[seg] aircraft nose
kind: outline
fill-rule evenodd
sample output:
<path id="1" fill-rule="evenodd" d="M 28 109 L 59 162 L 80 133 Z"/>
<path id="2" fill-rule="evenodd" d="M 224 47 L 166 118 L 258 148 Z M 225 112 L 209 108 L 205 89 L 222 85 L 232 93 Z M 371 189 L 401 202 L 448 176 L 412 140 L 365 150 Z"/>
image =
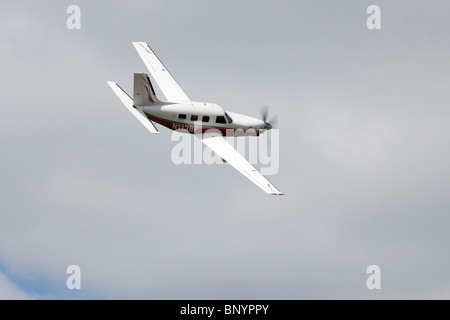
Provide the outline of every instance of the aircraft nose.
<path id="1" fill-rule="evenodd" d="M 272 125 L 267 122 L 264 122 L 264 129 L 268 130 L 272 129 Z"/>

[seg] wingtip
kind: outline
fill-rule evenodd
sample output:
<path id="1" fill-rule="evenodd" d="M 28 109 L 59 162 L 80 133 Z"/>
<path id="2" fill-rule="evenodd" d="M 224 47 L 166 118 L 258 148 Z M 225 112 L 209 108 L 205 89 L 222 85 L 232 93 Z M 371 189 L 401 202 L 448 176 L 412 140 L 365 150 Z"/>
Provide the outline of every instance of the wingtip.
<path id="1" fill-rule="evenodd" d="M 132 43 L 135 47 L 141 45 L 147 45 L 147 43 L 143 41 L 133 41 Z"/>
<path id="2" fill-rule="evenodd" d="M 107 84 L 111 87 L 109 88 L 115 89 L 113 88 L 117 86 L 117 84 L 115 82 L 111 81 L 107 81 Z"/>

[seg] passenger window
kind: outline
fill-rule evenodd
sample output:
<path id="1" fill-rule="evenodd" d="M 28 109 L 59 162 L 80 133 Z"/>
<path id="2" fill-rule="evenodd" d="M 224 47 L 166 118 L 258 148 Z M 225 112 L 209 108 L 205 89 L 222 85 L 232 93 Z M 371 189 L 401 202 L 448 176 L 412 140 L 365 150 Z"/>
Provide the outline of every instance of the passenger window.
<path id="1" fill-rule="evenodd" d="M 226 121 L 224 116 L 217 116 L 216 119 L 216 123 L 225 124 L 226 124 Z"/>
<path id="2" fill-rule="evenodd" d="M 209 122 L 210 118 L 209 116 L 203 116 L 202 121 L 205 122 Z"/>
<path id="3" fill-rule="evenodd" d="M 197 121 L 198 119 L 198 115 L 191 115 L 191 121 Z"/>
<path id="4" fill-rule="evenodd" d="M 186 114 L 179 114 L 178 118 L 180 119 L 184 119 L 182 120 L 186 119 Z"/>

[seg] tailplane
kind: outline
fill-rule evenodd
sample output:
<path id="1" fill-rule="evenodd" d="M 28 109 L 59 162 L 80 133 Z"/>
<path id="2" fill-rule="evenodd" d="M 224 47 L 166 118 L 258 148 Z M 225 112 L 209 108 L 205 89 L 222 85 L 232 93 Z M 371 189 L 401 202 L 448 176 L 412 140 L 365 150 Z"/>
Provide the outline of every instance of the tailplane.
<path id="1" fill-rule="evenodd" d="M 134 106 L 150 106 L 161 102 L 157 98 L 153 87 L 149 78 L 147 74 L 143 73 L 134 73 L 134 89 L 133 102 Z"/>

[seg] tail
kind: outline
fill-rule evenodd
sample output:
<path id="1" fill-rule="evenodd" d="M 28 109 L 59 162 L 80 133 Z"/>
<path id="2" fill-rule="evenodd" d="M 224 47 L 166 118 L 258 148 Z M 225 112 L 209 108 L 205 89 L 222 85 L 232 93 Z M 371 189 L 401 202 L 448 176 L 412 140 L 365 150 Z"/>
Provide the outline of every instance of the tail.
<path id="1" fill-rule="evenodd" d="M 133 102 L 134 106 L 150 106 L 161 102 L 157 98 L 154 90 L 150 80 L 147 74 L 143 73 L 134 73 L 134 89 Z"/>
<path id="2" fill-rule="evenodd" d="M 124 90 L 118 85 L 115 82 L 109 81 L 108 82 L 109 85 L 128 110 L 151 132 L 157 134 L 159 133 L 153 123 L 144 112 L 140 109 L 135 107 L 132 100 Z"/>

